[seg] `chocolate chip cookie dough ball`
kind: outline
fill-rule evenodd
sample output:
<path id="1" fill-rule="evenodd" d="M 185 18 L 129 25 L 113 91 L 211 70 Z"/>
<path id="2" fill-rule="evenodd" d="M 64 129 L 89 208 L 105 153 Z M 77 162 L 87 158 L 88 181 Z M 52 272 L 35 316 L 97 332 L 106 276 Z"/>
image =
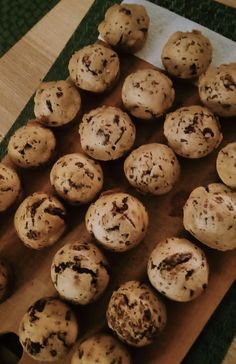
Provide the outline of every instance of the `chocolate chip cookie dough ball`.
<path id="1" fill-rule="evenodd" d="M 108 263 L 101 251 L 94 245 L 90 243 L 77 241 L 77 242 L 64 245 L 55 255 L 52 263 L 51 274 L 52 281 L 56 289 L 61 297 L 76 304 L 86 305 L 98 299 L 105 290 L 109 282 Z"/>
<path id="2" fill-rule="evenodd" d="M 179 155 L 188 158 L 200 158 L 205 156 L 212 152 L 219 145 L 223 138 L 217 118 L 214 115 L 209 109 L 195 104 L 194 106 L 182 107 L 173 112 L 168 114 L 164 123 L 164 134 L 168 142 L 168 145 Z"/>
<path id="3" fill-rule="evenodd" d="M 62 156 L 54 165 L 50 174 L 50 180 L 52 185 L 59 196 L 69 203 L 74 204 L 85 204 L 93 200 L 102 188 L 103 184 L 103 172 L 101 166 L 95 161 L 85 155 L 78 153 L 73 153 Z"/>
<path id="4" fill-rule="evenodd" d="M 135 127 L 127 113 L 116 107 L 108 106 L 102 106 L 91 111 L 83 116 L 82 122 L 80 124 L 79 130 L 81 145 L 85 153 L 96 159 L 105 161 L 110 160 L 114 160 L 120 157 L 131 149 L 135 140 L 136 132 Z"/>
<path id="5" fill-rule="evenodd" d="M 37 301 L 30 307 L 21 320 L 19 327 L 19 338 L 22 345 L 27 354 L 35 360 L 42 361 L 53 362 L 65 357 L 70 348 L 76 341 L 78 333 L 78 326 L 75 315 L 68 305 L 55 298 L 47 297 L 48 298 L 43 298 Z"/>
<path id="6" fill-rule="evenodd" d="M 8 146 L 8 154 L 11 159 L 14 163 L 20 167 L 24 168 L 28 168 L 37 167 L 42 165 L 46 163 L 51 159 L 54 154 L 56 146 L 56 141 L 55 137 L 53 133 L 50 129 L 45 128 L 34 122 L 30 122 L 29 124 L 18 129 L 13 135 L 10 139 Z"/>
<path id="7" fill-rule="evenodd" d="M 126 51 L 132 53 L 136 52 L 142 48 L 146 40 L 149 24 L 149 17 L 144 6 L 135 4 L 115 4 L 108 9 L 105 15 L 105 18 L 98 28 L 100 35 L 106 42 L 115 47 L 121 50 Z"/>
<path id="8" fill-rule="evenodd" d="M 234 143 L 227 144 L 224 148 L 222 148 L 218 154 L 216 162 L 216 166 L 218 174 L 222 181 L 228 186 L 232 188 L 236 188 L 236 142 L 232 142 Z"/>
<path id="9" fill-rule="evenodd" d="M 1 258 L 0 259 L 0 303 L 7 299 L 11 292 L 13 283 L 13 273 L 10 266 L 9 265 L 6 261 Z"/>
<path id="10" fill-rule="evenodd" d="M 166 323 L 166 312 L 164 304 L 160 300 L 148 286 L 137 281 L 129 281 L 122 285 L 121 285 L 119 289 L 113 292 L 107 310 L 107 316 L 108 326 L 115 332 L 119 339 L 132 346 L 141 347 L 152 343 L 164 328 Z"/>
<path id="11" fill-rule="evenodd" d="M 40 85 L 36 92 L 34 100 L 35 104 L 34 109 L 35 116 L 38 118 L 41 123 L 47 126 L 52 127 L 58 127 L 63 126 L 69 123 L 76 117 L 80 110 L 81 106 L 81 100 L 79 92 L 71 81 L 66 80 L 57 81 L 45 82 Z"/>
<path id="12" fill-rule="evenodd" d="M 9 207 L 13 205 L 19 197 L 21 192 L 21 183 L 19 178 L 16 172 L 11 168 L 7 166 L 0 162 L 0 213 L 6 211 Z"/>
<path id="13" fill-rule="evenodd" d="M 185 302 L 192 300 L 199 296 L 207 287 L 209 270 L 205 254 L 202 250 L 188 240 L 183 238 L 172 237 L 160 242 L 152 252 L 149 259 L 147 270 L 149 279 L 154 288 L 169 298 L 176 301 Z"/>
<path id="14" fill-rule="evenodd" d="M 125 80 L 122 90 L 122 101 L 127 110 L 134 116 L 141 119 L 148 120 L 160 117 L 162 115 L 170 109 L 174 101 L 175 93 L 172 82 L 168 77 L 159 71 L 151 69 L 143 69 L 130 74 Z"/>
<path id="15" fill-rule="evenodd" d="M 86 227 L 89 232 L 101 243 L 104 248 L 117 252 L 123 252 L 128 250 L 139 244 L 143 239 L 146 233 L 148 226 L 148 214 L 143 204 L 137 199 L 129 194 L 120 192 L 116 193 L 111 193 L 102 196 L 94 203 L 89 207 L 85 217 Z"/>
<path id="16" fill-rule="evenodd" d="M 163 144 L 155 143 L 143 145 L 131 152 L 124 162 L 124 169 L 125 175 L 131 185 L 141 192 L 145 194 L 161 195 L 170 191 L 178 180 L 180 173 L 180 165 L 172 149 Z"/>
<path id="17" fill-rule="evenodd" d="M 202 187 L 198 187 L 192 191 L 184 207 L 184 219 L 183 221 L 185 229 L 198 239 L 199 241 L 208 246 L 215 249 L 224 251 L 236 248 L 236 192 L 222 184 L 219 183 L 209 184 L 207 188 Z"/>
<path id="18" fill-rule="evenodd" d="M 127 350 L 123 344 L 116 339 L 109 335 L 105 334 L 98 334 L 89 338 L 81 343 L 77 348 L 72 358 L 71 364 L 95 364 L 99 363 L 104 364 L 132 364 L 131 358 Z"/>
<path id="19" fill-rule="evenodd" d="M 203 104 L 211 109 L 217 115 L 225 117 L 229 117 L 236 116 L 236 63 L 231 63 L 229 64 L 225 64 L 218 67 L 211 67 L 200 77 L 199 84 L 199 93 L 201 100 Z"/>
<path id="20" fill-rule="evenodd" d="M 184 32 L 178 31 L 171 35 L 164 47 L 162 51 L 162 62 L 167 71 L 170 75 L 178 77 L 184 79 L 189 79 L 197 77 L 203 73 L 209 66 L 212 60 L 212 47 L 209 40 L 199 31 L 194 30 L 191 32 Z"/>
<path id="21" fill-rule="evenodd" d="M 85 47 L 76 52 L 71 58 L 68 66 L 71 80 L 80 88 L 84 90 L 96 93 L 101 93 L 110 89 L 114 86 L 119 77 L 120 71 L 120 65 L 118 56 L 115 51 L 101 44 L 93 44 Z"/>
<path id="22" fill-rule="evenodd" d="M 36 192 L 28 197 L 20 204 L 15 214 L 14 221 L 15 228 L 18 236 L 26 246 L 35 249 L 41 249 L 49 246 L 55 243 L 60 238 L 64 231 L 66 226 L 65 222 L 66 212 L 63 206 L 56 198 L 40 192 Z"/>

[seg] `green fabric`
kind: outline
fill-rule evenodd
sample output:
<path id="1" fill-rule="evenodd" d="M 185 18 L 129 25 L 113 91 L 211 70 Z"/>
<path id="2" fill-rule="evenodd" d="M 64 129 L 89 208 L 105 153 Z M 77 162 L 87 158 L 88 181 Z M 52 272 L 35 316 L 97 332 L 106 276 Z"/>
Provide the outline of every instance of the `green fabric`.
<path id="1" fill-rule="evenodd" d="M 0 0 L 0 57 L 22 37 L 30 28 L 48 12 L 51 8 L 57 4 L 59 0 L 49 0 L 45 1 L 41 0 Z"/>
<path id="2" fill-rule="evenodd" d="M 184 364 L 220 364 L 236 332 L 236 282 L 226 295 L 214 314 L 191 349 L 184 361 Z M 236 10 L 217 3 L 212 2 L 212 0 L 203 0 L 199 1 L 191 0 L 154 0 L 155 3 L 201 24 L 224 35 L 229 38 L 236 41 Z M 86 45 L 95 41 L 97 37 L 97 26 L 102 19 L 107 8 L 118 1 L 112 0 L 96 0 L 86 16 L 47 75 L 46 80 L 64 79 L 68 74 L 67 67 L 70 56 L 76 50 Z M 4 156 L 9 138 L 13 131 L 26 122 L 29 118 L 33 117 L 33 100 L 32 97 L 11 129 L 0 145 L 0 158 Z"/>

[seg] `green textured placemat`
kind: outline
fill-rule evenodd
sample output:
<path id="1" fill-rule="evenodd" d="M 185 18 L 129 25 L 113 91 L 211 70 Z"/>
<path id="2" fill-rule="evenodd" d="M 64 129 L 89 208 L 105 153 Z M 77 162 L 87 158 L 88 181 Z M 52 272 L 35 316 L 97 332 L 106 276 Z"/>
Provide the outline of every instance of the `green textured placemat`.
<path id="1" fill-rule="evenodd" d="M 0 57 L 11 47 L 36 23 L 53 7 L 57 4 L 59 0 L 0 0 Z"/>
<path id="2" fill-rule="evenodd" d="M 183 364 L 220 364 L 236 332 L 236 282 L 228 292 L 186 357 Z M 153 2 L 177 13 L 220 33 L 233 40 L 236 41 L 236 10 L 208 0 L 194 1 L 196 0 L 154 0 Z M 111 5 L 118 2 L 117 0 L 96 0 L 91 8 L 47 75 L 46 80 L 62 79 L 68 76 L 67 66 L 70 56 L 75 50 L 95 41 L 97 38 L 97 26 L 102 19 L 107 8 Z M 33 99 L 31 98 L 11 129 L 0 145 L 0 158 L 4 156 L 9 138 L 13 131 L 33 116 Z"/>

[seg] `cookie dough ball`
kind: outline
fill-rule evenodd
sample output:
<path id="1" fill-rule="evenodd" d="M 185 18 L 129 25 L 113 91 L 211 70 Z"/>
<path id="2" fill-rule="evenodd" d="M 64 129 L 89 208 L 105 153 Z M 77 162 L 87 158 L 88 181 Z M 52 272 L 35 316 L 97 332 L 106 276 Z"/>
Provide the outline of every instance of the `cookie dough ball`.
<path id="1" fill-rule="evenodd" d="M 105 290 L 109 282 L 108 264 L 104 256 L 96 246 L 90 243 L 84 242 L 74 242 L 63 246 L 55 255 L 52 263 L 51 274 L 52 281 L 56 289 L 61 297 L 76 304 L 86 305 L 98 299 Z"/>
<path id="2" fill-rule="evenodd" d="M 136 198 L 126 193 L 118 192 L 120 193 L 113 193 L 105 194 L 89 207 L 85 219 L 87 230 L 101 243 L 104 248 L 117 252 L 124 252 L 138 245 L 143 239 L 147 231 L 148 225 L 148 214 L 143 204 Z"/>
<path id="3" fill-rule="evenodd" d="M 22 345 L 27 354 L 35 360 L 51 362 L 64 358 L 70 348 L 76 341 L 78 333 L 78 326 L 76 318 L 73 312 L 68 305 L 55 298 L 47 297 L 48 298 L 43 298 L 37 301 L 30 307 L 21 320 L 19 328 L 19 338 Z"/>
<path id="4" fill-rule="evenodd" d="M 19 178 L 16 172 L 11 168 L 7 166 L 0 162 L 0 212 L 4 212 L 5 211 L 16 202 L 16 201 L 20 195 L 21 191 L 21 183 Z"/>
<path id="5" fill-rule="evenodd" d="M 110 89 L 114 86 L 119 77 L 120 71 L 120 65 L 118 56 L 115 51 L 101 44 L 93 44 L 85 47 L 76 52 L 71 58 L 69 64 L 68 68 L 69 68 L 70 77 L 75 84 L 82 89 L 85 90 L 96 93 L 101 93 Z"/>
<path id="6" fill-rule="evenodd" d="M 141 192 L 145 194 L 161 195 L 170 191 L 178 180 L 180 173 L 180 165 L 172 149 L 163 144 L 155 143 L 143 145 L 131 152 L 124 162 L 124 169 L 125 175 L 131 185 Z"/>
<path id="7" fill-rule="evenodd" d="M 183 107 L 167 115 L 164 125 L 164 134 L 168 142 L 168 145 L 179 155 L 188 158 L 200 158 L 205 156 L 212 152 L 221 143 L 223 136 L 220 130 L 220 126 L 217 119 L 209 109 L 198 105 L 193 106 Z"/>
<path id="8" fill-rule="evenodd" d="M 81 343 L 77 348 L 72 358 L 71 364 L 95 364 L 99 363 L 104 364 L 132 364 L 131 358 L 127 350 L 123 344 L 116 339 L 109 335 L 105 334 L 98 334 L 89 338 Z"/>
<path id="9" fill-rule="evenodd" d="M 142 48 L 146 40 L 150 20 L 148 15 L 144 6 L 135 4 L 115 4 L 108 9 L 105 15 L 105 18 L 98 28 L 100 35 L 106 42 L 115 47 L 121 50 L 126 51 L 132 53 L 136 52 Z"/>
<path id="10" fill-rule="evenodd" d="M 11 292 L 13 280 L 13 275 L 12 271 L 10 267 L 5 261 L 0 258 L 0 303 L 4 301 L 8 297 Z"/>
<path id="11" fill-rule="evenodd" d="M 152 252 L 149 259 L 147 270 L 149 279 L 154 288 L 169 298 L 176 301 L 185 302 L 192 300 L 199 296 L 207 287 L 209 270 L 205 254 L 202 250 L 188 240 L 183 238 L 172 237 L 160 242 Z"/>
<path id="12" fill-rule="evenodd" d="M 219 176 L 224 183 L 228 186 L 232 188 L 236 188 L 236 142 L 235 142 L 228 144 L 223 148 L 220 151 L 217 157 L 216 164 L 216 168 Z"/>
<path id="13" fill-rule="evenodd" d="M 124 284 L 117 290 L 113 292 L 107 310 L 107 317 L 108 325 L 116 334 L 119 338 L 121 340 L 132 346 L 141 347 L 152 343 L 165 326 L 166 322 L 166 312 L 164 304 L 160 300 L 148 286 L 137 281 L 129 281 Z"/>
<path id="14" fill-rule="evenodd" d="M 41 84 L 36 93 L 34 100 L 35 104 L 34 109 L 35 116 L 38 118 L 41 123 L 47 126 L 52 127 L 58 127 L 63 126 L 67 124 L 73 120 L 79 112 L 81 107 L 81 100 L 79 92 L 76 88 L 71 81 L 66 80 L 57 81 L 45 82 Z"/>
<path id="15" fill-rule="evenodd" d="M 200 77 L 199 84 L 199 92 L 200 98 L 203 104 L 211 109 L 217 115 L 225 117 L 229 117 L 236 116 L 236 63 L 227 64 L 221 65 L 217 68 L 211 67 Z"/>
<path id="16" fill-rule="evenodd" d="M 199 241 L 208 246 L 215 249 L 224 251 L 236 248 L 236 192 L 222 184 L 219 183 L 209 184 L 207 188 L 202 187 L 198 187 L 192 191 L 184 207 L 184 219 L 183 221 L 185 229 L 198 239 Z"/>
<path id="17" fill-rule="evenodd" d="M 62 204 L 54 197 L 47 195 L 46 193 L 36 192 L 25 199 L 18 208 L 15 214 L 14 221 L 16 231 L 18 236 L 26 246 L 35 249 L 41 249 L 52 245 L 60 238 L 64 231 L 66 226 L 65 222 L 66 212 Z"/>
<path id="18" fill-rule="evenodd" d="M 85 114 L 80 125 L 79 130 L 81 145 L 85 153 L 96 159 L 105 161 L 110 160 L 114 160 L 120 157 L 131 149 L 135 140 L 136 132 L 135 127 L 127 113 L 116 107 L 108 106 L 103 106 L 89 112 L 88 114 Z"/>
<path id="19" fill-rule="evenodd" d="M 175 93 L 172 82 L 168 77 L 159 71 L 152 69 L 142 69 L 130 74 L 125 80 L 122 90 L 122 101 L 127 110 L 134 116 L 141 119 L 148 120 L 160 117 L 162 115 L 171 107 L 174 101 Z"/>
<path id="20" fill-rule="evenodd" d="M 161 56 L 163 64 L 167 71 L 170 75 L 184 79 L 189 79 L 197 77 L 203 73 L 209 66 L 212 60 L 212 47 L 209 40 L 199 31 L 195 30 L 191 32 L 184 32 L 178 31 L 171 35 L 164 47 Z"/>
<path id="21" fill-rule="evenodd" d="M 53 133 L 50 129 L 45 128 L 36 123 L 30 123 L 18 129 L 13 135 L 10 139 L 8 146 L 8 154 L 11 159 L 14 163 L 20 167 L 25 168 L 37 167 L 42 165 L 48 162 L 52 157 L 55 151 L 56 145 L 56 141 L 55 137 Z"/>
<path id="22" fill-rule="evenodd" d="M 52 185 L 59 196 L 69 203 L 74 204 L 85 204 L 93 200 L 98 193 L 102 189 L 103 183 L 103 172 L 101 166 L 95 161 L 85 155 L 78 153 L 73 153 L 62 156 L 54 165 L 50 174 L 50 180 Z"/>

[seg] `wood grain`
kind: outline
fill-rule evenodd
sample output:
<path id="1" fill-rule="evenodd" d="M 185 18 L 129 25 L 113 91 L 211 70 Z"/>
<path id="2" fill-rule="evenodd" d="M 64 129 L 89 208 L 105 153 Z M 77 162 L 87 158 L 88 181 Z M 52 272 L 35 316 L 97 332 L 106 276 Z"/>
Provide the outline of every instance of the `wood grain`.
<path id="1" fill-rule="evenodd" d="M 223 4 L 227 6 L 232 6 L 230 7 L 236 8 L 236 0 L 215 0 L 218 2 Z"/>
<path id="2" fill-rule="evenodd" d="M 0 59 L 0 133 L 5 134 L 34 92 L 40 81 L 44 77 L 89 8 L 93 0 L 61 0 L 36 26 Z M 13 298 L 17 305 L 13 305 L 9 299 L 6 304 L 7 311 L 1 311 L 1 316 L 6 317 L 8 312 L 11 318 L 3 327 L 3 331 L 16 330 L 17 324 L 26 307 L 39 296 L 42 291 L 44 295 L 53 292 L 48 273 L 44 272 L 42 264 L 50 266 L 52 256 L 63 242 L 59 242 L 56 246 L 48 250 L 46 256 L 44 252 L 38 252 L 28 251 L 16 238 L 14 232 L 7 233 L 7 229 L 3 228 L 4 240 L 9 238 L 13 248 L 10 252 L 9 259 L 13 262 L 17 259 L 17 268 L 18 276 L 16 288 Z M 174 357 L 172 349 L 165 360 L 165 364 L 173 363 L 187 351 L 214 309 L 218 304 L 234 278 L 226 274 L 227 280 L 220 286 L 215 287 L 211 278 L 210 287 L 216 288 L 214 293 L 209 289 L 207 293 L 191 305 L 190 316 L 179 317 L 177 313 L 176 327 L 174 331 L 178 356 Z M 224 364 L 231 364 L 236 362 L 236 339 L 225 359 Z M 30 192 L 28 181 L 33 176 L 29 173 L 24 176 L 26 192 Z M 226 5 L 236 7 L 236 0 L 217 0 Z M 180 346 L 177 342 L 178 335 L 182 340 L 182 335 L 188 336 L 184 344 Z M 231 272 L 235 272 L 235 266 L 229 257 L 228 266 Z M 33 363 L 25 354 L 21 361 L 22 364 Z M 185 324 L 186 332 L 178 327 L 178 323 Z M 196 317 L 197 325 L 189 326 L 189 322 L 195 321 Z M 165 232 L 157 231 L 159 239 Z M 3 246 L 3 251 L 7 255 L 9 250 Z M 78 211 L 78 221 L 82 221 L 82 217 Z M 68 239 L 73 238 L 73 229 L 68 237 Z M 226 273 L 219 268 L 218 275 Z M 126 262 L 133 262 L 133 258 L 129 257 Z M 189 312 L 188 304 L 186 304 L 185 313 Z M 156 359 L 150 358 L 150 363 L 155 363 Z M 23 299 L 27 295 L 27 305 Z M 41 277 L 37 277 L 37 273 L 42 273 Z M 202 304 L 205 308 L 203 313 L 201 308 Z M 212 170 L 211 177 L 216 177 Z M 152 247 L 148 245 L 147 252 Z M 32 265 L 35 269 L 32 275 Z M 175 316 L 175 309 L 171 317 Z M 81 214 L 85 211 L 81 208 Z M 162 346 L 159 352 L 163 352 Z M 167 196 L 171 199 L 172 194 Z M 85 231 L 82 227 L 81 233 Z M 17 258 L 20 254 L 21 259 Z M 9 216 L 4 218 L 9 219 Z"/>
<path id="3" fill-rule="evenodd" d="M 174 189 L 168 194 L 157 197 L 143 196 L 134 191 L 128 184 L 123 174 L 123 159 L 109 163 L 102 163 L 105 177 L 105 184 L 104 189 L 121 188 L 141 199 L 149 211 L 150 219 L 150 226 L 144 242 L 128 253 L 119 255 L 105 252 L 111 265 L 111 283 L 108 289 L 99 301 L 86 307 L 75 308 L 81 327 L 81 336 L 105 327 L 105 311 L 112 291 L 121 283 L 128 280 L 135 279 L 146 281 L 146 262 L 151 251 L 160 240 L 172 236 L 189 236 L 183 229 L 182 218 L 182 206 L 193 188 L 218 180 L 215 168 L 215 161 L 217 150 L 205 158 L 198 160 L 188 160 L 180 159 L 182 171 L 181 178 Z M 14 294 L 7 301 L 0 305 L 1 332 L 13 331 L 17 332 L 19 321 L 30 304 L 42 296 L 56 295 L 50 279 L 50 265 L 55 252 L 63 245 L 76 239 L 91 239 L 86 231 L 83 220 L 86 207 L 74 208 L 68 207 L 68 217 L 69 225 L 67 233 L 62 239 L 51 248 L 41 251 L 34 251 L 27 248 L 22 244 L 16 235 L 13 225 L 12 213 L 3 215 L 0 230 L 1 241 L 0 248 L 1 255 L 6 258 L 14 267 L 17 279 Z M 168 326 L 157 343 L 141 350 L 132 350 L 135 364 L 179 364 L 236 277 L 236 251 L 223 253 L 204 248 L 209 260 L 211 274 L 208 288 L 204 294 L 193 302 L 182 304 L 166 301 L 168 312 Z M 122 56 L 121 79 L 115 89 L 109 94 L 100 96 L 82 93 L 83 112 L 104 104 L 122 107 L 120 93 L 124 78 L 136 69 L 154 67 L 132 56 Z M 49 183 L 49 173 L 51 166 L 39 170 L 29 171 L 18 170 L 22 180 L 26 195 L 36 191 L 45 191 L 53 193 Z M 74 124 L 62 130 L 57 130 L 56 135 L 58 143 L 59 156 L 70 152 L 81 151 L 78 133 L 79 118 Z M 163 119 L 149 123 L 136 120 L 137 134 L 135 146 L 150 142 L 164 142 L 162 127 Z M 177 97 L 175 102 L 174 109 L 181 105 L 189 105 L 199 103 L 197 88 L 189 83 L 177 81 L 175 85 Z M 224 144 L 233 140 L 236 130 L 235 124 L 228 121 L 223 123 Z M 25 355 L 20 363 L 28 363 Z M 69 364 L 69 358 L 62 363 Z M 9 162 L 6 157 L 5 163 Z"/>
<path id="4" fill-rule="evenodd" d="M 61 0 L 58 4 L 0 59 L 0 134 L 5 134 L 13 123 L 52 65 L 77 27 L 94 0 Z"/>

